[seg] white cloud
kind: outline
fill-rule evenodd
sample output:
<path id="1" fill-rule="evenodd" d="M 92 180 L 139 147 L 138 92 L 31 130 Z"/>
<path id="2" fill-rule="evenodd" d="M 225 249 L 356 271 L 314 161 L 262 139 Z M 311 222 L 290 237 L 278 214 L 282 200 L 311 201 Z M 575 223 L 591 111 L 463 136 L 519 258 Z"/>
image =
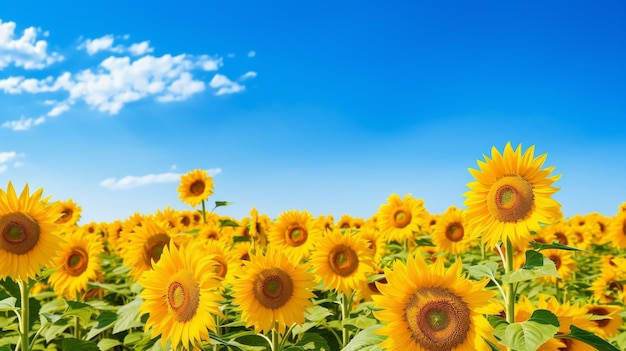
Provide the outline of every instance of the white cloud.
<path id="1" fill-rule="evenodd" d="M 1 173 L 5 172 L 8 168 L 8 166 L 6 165 L 0 165 L 0 173 Z"/>
<path id="2" fill-rule="evenodd" d="M 164 102 L 185 100 L 191 95 L 205 90 L 204 82 L 200 81 L 194 81 L 191 76 L 188 72 L 184 72 L 179 79 L 173 82 L 167 89 L 169 93 L 165 95 L 157 97 L 157 101 Z"/>
<path id="3" fill-rule="evenodd" d="M 0 19 L 0 70 L 11 64 L 17 67 L 22 67 L 25 69 L 41 69 L 56 62 L 62 61 L 65 58 L 56 52 L 48 53 L 47 50 L 48 43 L 44 40 L 37 40 L 37 35 L 41 30 L 34 27 L 29 27 L 24 30 L 21 37 L 15 39 L 15 34 L 16 22 L 4 22 Z"/>
<path id="4" fill-rule="evenodd" d="M 140 176 L 126 176 L 118 180 L 117 178 L 108 178 L 101 181 L 99 185 L 112 190 L 125 190 L 157 183 L 172 183 L 180 181 L 181 174 L 169 172 L 165 173 L 157 174 L 151 174 Z M 221 169 L 219 168 L 207 170 L 210 175 L 215 175 L 221 173 Z"/>
<path id="5" fill-rule="evenodd" d="M 148 40 L 128 46 L 119 44 L 119 40 L 128 40 L 130 36 L 116 36 L 109 34 L 95 39 L 81 39 L 77 48 L 85 51 L 90 55 L 105 51 L 120 54 L 110 56 L 101 61 L 97 66 L 71 72 L 64 72 L 56 77 L 50 76 L 38 79 L 24 76 L 12 76 L 0 79 L 0 92 L 7 94 L 52 94 L 34 106 L 46 106 L 47 111 L 42 111 L 38 117 L 22 117 L 18 120 L 6 121 L 0 126 L 14 130 L 27 130 L 46 121 L 46 117 L 56 117 L 70 110 L 77 102 L 83 102 L 92 109 L 112 115 L 116 115 L 129 103 L 148 98 L 161 102 L 183 101 L 207 89 L 207 85 L 214 90 L 215 95 L 231 94 L 245 90 L 245 86 L 232 81 L 223 75 L 216 74 L 209 83 L 193 76 L 193 71 L 216 71 L 224 65 L 223 58 L 217 56 L 180 54 L 175 56 L 168 54 L 157 56 L 147 54 L 154 51 Z M 256 72 L 249 72 L 240 77 L 241 81 L 256 76 Z M 0 44 L 5 41 L 0 30 Z M 9 31 L 5 29 L 5 33 L 13 33 L 13 24 Z M 0 61 L 3 52 L 0 46 Z M 65 97 L 58 95 L 65 93 Z"/>
<path id="6" fill-rule="evenodd" d="M 134 56 L 140 56 L 154 51 L 154 48 L 150 47 L 149 41 L 145 41 L 138 43 L 134 43 L 129 46 L 126 46 L 122 44 L 118 44 L 114 46 L 115 38 L 111 33 L 95 39 L 87 39 L 76 47 L 80 50 L 85 49 L 90 56 L 102 51 L 106 51 L 120 54 L 125 53 L 129 53 Z M 130 36 L 126 35 L 121 37 L 123 40 L 127 40 Z"/>
<path id="7" fill-rule="evenodd" d="M 69 104 L 67 103 L 62 103 L 57 105 L 52 109 L 52 110 L 47 113 L 47 116 L 51 117 L 55 117 L 69 110 L 70 108 Z"/>
<path id="8" fill-rule="evenodd" d="M 149 46 L 149 41 L 144 41 L 140 43 L 135 43 L 128 47 L 128 53 L 129 51 L 132 55 L 137 56 L 143 55 L 147 53 L 151 53 L 155 50 L 153 48 Z"/>
<path id="9" fill-rule="evenodd" d="M 251 58 L 256 56 L 256 52 L 254 51 L 249 51 L 247 55 L 247 56 Z"/>
<path id="10" fill-rule="evenodd" d="M 240 76 L 239 80 L 241 81 L 249 79 L 254 78 L 257 76 L 257 73 L 253 71 L 249 71 L 247 72 L 241 76 Z"/>
<path id="11" fill-rule="evenodd" d="M 242 91 L 246 88 L 244 86 L 230 80 L 229 78 L 225 76 L 220 74 L 216 74 L 212 79 L 209 84 L 213 88 L 218 88 L 218 91 L 214 94 L 220 96 L 218 95 L 230 94 Z"/>
<path id="12" fill-rule="evenodd" d="M 2 127 L 11 129 L 14 131 L 24 131 L 30 129 L 31 126 L 36 126 L 41 124 L 45 122 L 45 117 L 41 116 L 37 118 L 25 118 L 22 116 L 19 120 L 5 121 L 2 125 Z"/>
<path id="13" fill-rule="evenodd" d="M 14 151 L 11 151 L 7 152 L 0 152 L 0 163 L 4 163 L 9 161 L 16 157 L 17 153 Z"/>

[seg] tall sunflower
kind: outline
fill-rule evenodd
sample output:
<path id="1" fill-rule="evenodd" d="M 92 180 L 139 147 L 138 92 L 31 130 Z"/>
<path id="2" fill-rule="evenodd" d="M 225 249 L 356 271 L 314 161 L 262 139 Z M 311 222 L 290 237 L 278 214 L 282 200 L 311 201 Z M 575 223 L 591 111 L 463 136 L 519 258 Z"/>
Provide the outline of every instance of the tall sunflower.
<path id="1" fill-rule="evenodd" d="M 66 241 L 62 245 L 61 252 L 56 257 L 54 261 L 54 266 L 59 268 L 49 276 L 48 280 L 57 296 L 69 299 L 79 299 L 80 295 L 85 292 L 89 281 L 95 281 L 100 270 L 100 259 L 98 255 L 103 252 L 103 243 L 95 236 L 85 235 L 82 229 L 78 229 L 65 236 Z"/>
<path id="2" fill-rule="evenodd" d="M 256 332 L 269 332 L 275 325 L 278 333 L 284 334 L 286 328 L 296 324 L 301 325 L 305 320 L 304 313 L 305 309 L 312 306 L 311 298 L 315 295 L 310 291 L 315 286 L 314 277 L 307 270 L 307 265 L 296 263 L 281 251 L 277 251 L 270 248 L 265 255 L 252 255 L 250 261 L 244 261 L 244 266 L 235 274 L 236 278 L 233 282 L 233 302 L 241 313 L 241 319 L 245 322 L 247 327 L 253 326 Z"/>
<path id="3" fill-rule="evenodd" d="M 293 256 L 296 261 L 309 256 L 315 238 L 319 233 L 318 229 L 315 225 L 315 221 L 309 211 L 305 211 L 292 210 L 281 213 L 273 225 L 268 236 L 268 240 L 271 246 L 282 250 L 289 255 Z"/>
<path id="4" fill-rule="evenodd" d="M 626 211 L 620 211 L 616 216 L 611 219 L 609 226 L 607 230 L 610 240 L 616 248 L 626 249 Z"/>
<path id="5" fill-rule="evenodd" d="M 34 277 L 45 267 L 49 267 L 60 247 L 61 239 L 56 233 L 59 227 L 55 222 L 60 215 L 54 204 L 48 204 L 48 198 L 42 199 L 43 187 L 31 194 L 27 183 L 18 198 L 12 183 L 9 182 L 6 192 L 0 188 L 0 280 L 8 277 L 23 281 Z"/>
<path id="6" fill-rule="evenodd" d="M 133 232 L 127 233 L 128 242 L 125 249 L 122 254 L 124 264 L 132 269 L 130 273 L 134 280 L 138 279 L 144 271 L 151 270 L 153 263 L 158 262 L 165 247 L 170 246 L 170 243 L 177 231 L 175 228 L 168 228 L 167 224 L 163 222 L 157 222 L 149 218 L 145 218 L 141 223 L 141 225 L 135 226 Z"/>
<path id="7" fill-rule="evenodd" d="M 414 233 L 419 232 L 421 227 L 425 227 L 428 214 L 425 209 L 423 200 L 414 198 L 409 193 L 402 199 L 395 193 L 389 196 L 386 203 L 380 206 L 377 215 L 378 218 L 377 223 L 380 230 L 386 236 L 388 241 L 395 241 L 403 244 L 405 240 L 413 241 Z"/>
<path id="8" fill-rule="evenodd" d="M 194 345 L 209 338 L 208 330 L 215 331 L 215 322 L 214 315 L 222 316 L 219 305 L 222 299 L 219 288 L 220 284 L 216 277 L 213 267 L 214 262 L 210 255 L 200 255 L 195 245 L 185 245 L 178 248 L 174 245 L 164 248 L 160 260 L 154 265 L 154 269 L 143 273 L 139 281 L 144 288 L 141 294 L 143 301 L 140 310 L 142 314 L 150 313 L 146 324 L 146 329 L 151 329 L 151 337 L 161 336 L 161 342 L 164 347 L 169 339 L 174 350 L 178 350 L 179 346 L 187 350 L 195 349 Z"/>
<path id="9" fill-rule="evenodd" d="M 358 289 L 361 284 L 367 280 L 366 274 L 373 271 L 373 258 L 367 241 L 363 238 L 359 236 L 359 233 L 349 229 L 342 234 L 341 228 L 336 228 L 331 231 L 327 231 L 317 243 L 314 252 L 310 258 L 310 264 L 312 265 L 314 274 L 319 281 L 323 282 L 325 288 L 341 292 L 349 296 L 353 290 Z"/>
<path id="10" fill-rule="evenodd" d="M 208 175 L 208 171 L 197 169 L 187 173 L 187 174 L 181 176 L 180 183 L 177 189 L 179 194 L 179 198 L 185 203 L 189 204 L 190 206 L 194 207 L 207 200 L 209 196 L 213 194 L 213 181 L 212 177 Z"/>
<path id="11" fill-rule="evenodd" d="M 80 217 L 82 211 L 82 207 L 73 202 L 71 198 L 69 200 L 63 201 L 57 203 L 57 210 L 61 215 L 56 221 L 57 224 L 62 224 L 70 227 L 76 225 Z"/>
<path id="12" fill-rule="evenodd" d="M 465 211 L 461 210 L 454 206 L 450 206 L 445 213 L 438 217 L 438 219 L 433 229 L 432 237 L 432 241 L 439 249 L 455 255 L 468 251 L 474 238 L 468 230 L 467 223 L 465 217 Z"/>
<path id="13" fill-rule="evenodd" d="M 557 242 L 561 244 L 570 246 L 574 246 L 578 239 L 572 230 L 571 226 L 562 221 L 552 223 L 548 224 L 542 227 L 539 233 L 546 239 L 546 243 L 550 244 L 553 242 Z"/>
<path id="14" fill-rule="evenodd" d="M 576 269 L 577 264 L 574 259 L 574 255 L 572 251 L 569 251 L 557 249 L 547 249 L 542 252 L 543 255 L 548 258 L 554 263 L 558 273 L 561 280 L 565 281 L 569 279 L 572 274 Z M 542 278 L 545 279 L 543 280 L 553 283 L 557 282 L 557 277 L 553 276 L 547 276 Z"/>
<path id="15" fill-rule="evenodd" d="M 470 228 L 482 235 L 482 241 L 493 248 L 499 240 L 506 243 L 507 239 L 511 240 L 513 246 L 524 247 L 531 239 L 531 231 L 538 232 L 540 228 L 540 223 L 552 223 L 553 219 L 561 217 L 560 204 L 550 196 L 559 190 L 551 185 L 561 176 L 549 176 L 555 167 L 541 168 L 547 157 L 546 153 L 534 159 L 534 146 L 529 147 L 522 155 L 522 148 L 521 143 L 514 151 L 510 143 L 507 142 L 502 155 L 494 146 L 491 159 L 484 155 L 485 162 L 478 161 L 479 170 L 468 169 L 476 181 L 466 184 L 471 189 L 463 195 L 467 197 L 464 203 L 467 207 L 467 216 Z"/>
<path id="16" fill-rule="evenodd" d="M 605 339 L 611 338 L 617 334 L 623 323 L 620 313 L 624 309 L 617 305 L 600 304 L 592 301 L 584 305 L 587 314 L 592 316 L 591 320 L 592 320 L 594 324 L 589 330 L 594 332 L 601 337 Z"/>
<path id="17" fill-rule="evenodd" d="M 429 266 L 420 256 L 410 255 L 406 264 L 399 260 L 395 261 L 392 270 L 385 268 L 387 284 L 376 284 L 382 295 L 372 295 L 375 305 L 374 316 L 385 325 L 375 332 L 388 337 L 379 345 L 389 351 L 466 350 L 491 350 L 485 339 L 493 341 L 493 328 L 482 314 L 496 314 L 501 310 L 501 306 L 492 301 L 497 292 L 484 289 L 489 279 L 478 282 L 471 281 L 461 275 L 462 264 L 459 259 L 447 269 L 444 265 L 442 259 Z"/>

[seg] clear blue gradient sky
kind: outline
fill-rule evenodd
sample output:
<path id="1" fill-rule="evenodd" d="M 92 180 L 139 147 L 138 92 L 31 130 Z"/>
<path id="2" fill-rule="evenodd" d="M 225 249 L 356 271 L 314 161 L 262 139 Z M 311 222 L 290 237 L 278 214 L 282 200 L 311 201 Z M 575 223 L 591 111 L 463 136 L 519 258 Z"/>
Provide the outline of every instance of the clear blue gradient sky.
<path id="1" fill-rule="evenodd" d="M 462 208 L 470 169 L 494 146 L 501 150 L 507 141 L 527 147 L 535 144 L 537 154 L 548 153 L 545 166 L 556 166 L 559 191 L 556 195 L 566 217 L 595 211 L 612 217 L 626 196 L 626 3 L 622 1 L 551 1 L 547 2 L 463 1 L 416 2 L 334 1 L 129 2 L 116 0 L 91 6 L 81 1 L 49 2 L 0 2 L 0 185 L 4 190 L 10 179 L 20 190 L 27 181 L 33 190 L 42 187 L 53 200 L 72 199 L 84 209 L 81 222 L 123 220 L 135 212 L 152 213 L 167 206 L 186 210 L 176 191 L 179 175 L 197 168 L 214 170 L 215 194 L 208 200 L 227 200 L 235 203 L 216 212 L 241 219 L 253 206 L 272 217 L 292 208 L 314 213 L 371 217 L 392 192 L 422 198 L 428 211 L 441 214 L 451 204 Z"/>

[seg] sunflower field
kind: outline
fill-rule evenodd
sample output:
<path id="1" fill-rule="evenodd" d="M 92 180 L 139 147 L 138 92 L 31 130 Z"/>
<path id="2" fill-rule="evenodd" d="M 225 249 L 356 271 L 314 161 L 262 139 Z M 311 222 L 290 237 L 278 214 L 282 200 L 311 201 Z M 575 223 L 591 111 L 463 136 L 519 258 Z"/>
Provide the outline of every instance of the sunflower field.
<path id="1" fill-rule="evenodd" d="M 0 193 L 0 351 L 63 350 L 91 351 L 122 350 L 304 351 L 455 350 L 626 350 L 626 201 L 610 216 L 592 213 L 565 218 L 554 196 L 559 175 L 553 175 L 554 166 L 544 167 L 546 155 L 534 156 L 534 146 L 524 150 L 509 143 L 501 151 L 494 147 L 471 173 L 463 209 L 451 206 L 443 213 L 428 213 L 421 198 L 391 194 L 370 218 L 310 214 L 307 210 L 286 210 L 274 219 L 254 208 L 242 219 L 218 215 L 220 208 L 230 202 L 209 200 L 215 186 L 207 171 L 198 169 L 181 176 L 177 191 L 189 210 L 163 209 L 151 214 L 135 213 L 114 222 L 78 224 L 82 208 L 71 200 L 60 201 L 44 195 L 44 189 L 15 189 L 11 181 Z"/>

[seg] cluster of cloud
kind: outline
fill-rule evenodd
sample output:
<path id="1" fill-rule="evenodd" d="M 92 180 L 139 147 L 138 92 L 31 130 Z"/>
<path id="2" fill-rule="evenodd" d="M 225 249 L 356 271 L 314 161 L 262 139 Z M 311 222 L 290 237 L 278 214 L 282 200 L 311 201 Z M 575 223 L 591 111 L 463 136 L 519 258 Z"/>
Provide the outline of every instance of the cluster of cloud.
<path id="1" fill-rule="evenodd" d="M 126 45 L 115 40 L 128 40 L 129 36 L 116 37 L 110 34 L 96 39 L 82 39 L 76 49 L 83 50 L 90 56 L 106 51 L 108 55 L 95 67 L 69 72 L 63 72 L 55 77 L 51 75 L 41 79 L 31 78 L 21 75 L 0 79 L 0 92 L 7 94 L 56 94 L 63 93 L 63 99 L 46 99 L 44 105 L 51 106 L 46 112 L 35 117 L 22 116 L 18 119 L 3 121 L 2 126 L 16 131 L 29 129 L 45 122 L 46 118 L 58 116 L 68 111 L 78 102 L 83 102 L 92 109 L 115 116 L 129 103 L 152 97 L 156 101 L 162 103 L 187 100 L 192 95 L 205 91 L 208 87 L 214 89 L 214 95 L 234 94 L 245 90 L 245 86 L 241 82 L 256 77 L 256 72 L 251 71 L 241 75 L 235 82 L 223 74 L 215 73 L 208 83 L 194 77 L 193 72 L 199 71 L 210 72 L 217 71 L 224 65 L 223 58 L 217 56 L 184 54 L 155 56 L 151 54 L 154 50 L 147 41 Z M 41 69 L 64 59 L 60 54 L 47 52 L 47 43 L 43 40 L 35 41 L 37 34 L 42 30 L 31 27 L 25 30 L 21 38 L 15 39 L 15 23 L 11 22 L 4 23 L 0 22 L 0 71 L 9 64 L 26 69 Z M 253 57 L 255 52 L 250 52 L 248 56 Z"/>
<path id="2" fill-rule="evenodd" d="M 13 161 L 13 167 L 17 168 L 22 166 L 24 164 L 16 158 L 23 156 L 14 151 L 4 151 L 0 152 L 0 173 L 2 173 L 8 170 L 9 166 L 8 164 Z"/>
<path id="3" fill-rule="evenodd" d="M 37 35 L 42 31 L 34 27 L 29 27 L 25 29 L 21 37 L 15 38 L 15 30 L 16 24 L 13 22 L 3 22 L 0 18 L 0 71 L 11 64 L 17 67 L 21 67 L 25 69 L 41 69 L 54 63 L 64 60 L 64 57 L 56 52 L 48 53 L 47 48 L 47 42 L 44 40 L 37 40 Z M 45 31 L 42 36 L 46 36 L 49 34 Z"/>
<path id="4" fill-rule="evenodd" d="M 179 182 L 182 174 L 171 172 L 165 172 L 167 173 L 151 174 L 140 176 L 125 176 L 119 179 L 113 177 L 111 178 L 107 178 L 100 182 L 100 186 L 113 190 L 125 190 L 157 183 L 172 183 Z M 208 169 L 209 176 L 214 176 L 222 172 L 221 168 Z M 174 167 L 171 169 L 175 169 L 175 165 Z"/>

